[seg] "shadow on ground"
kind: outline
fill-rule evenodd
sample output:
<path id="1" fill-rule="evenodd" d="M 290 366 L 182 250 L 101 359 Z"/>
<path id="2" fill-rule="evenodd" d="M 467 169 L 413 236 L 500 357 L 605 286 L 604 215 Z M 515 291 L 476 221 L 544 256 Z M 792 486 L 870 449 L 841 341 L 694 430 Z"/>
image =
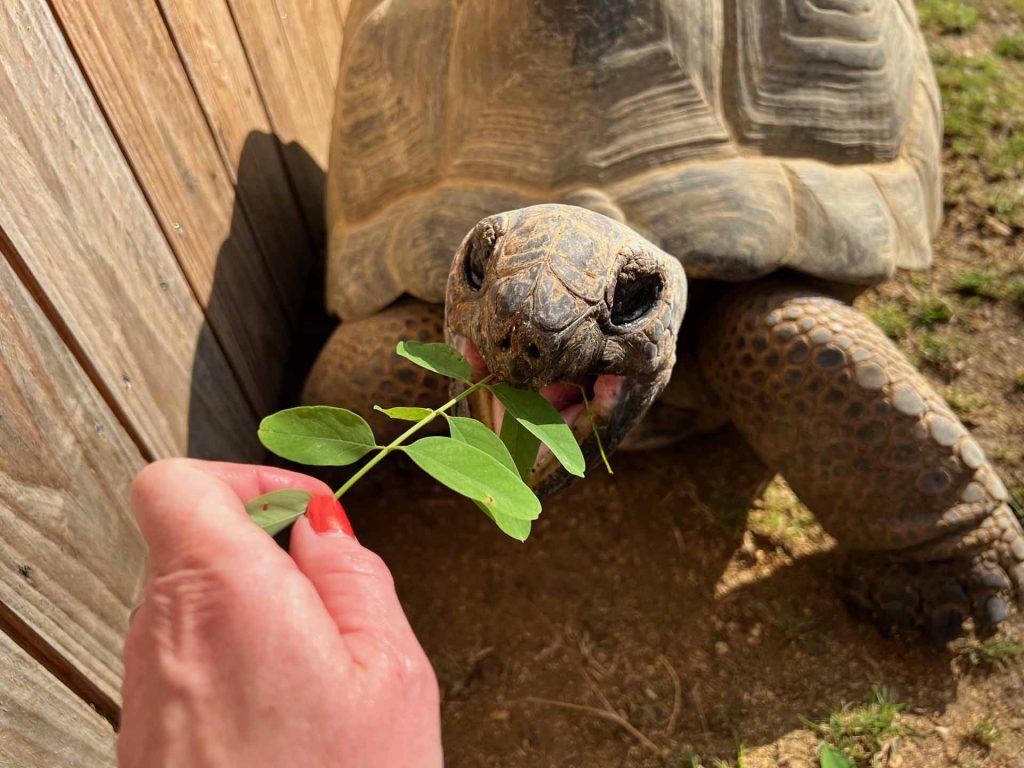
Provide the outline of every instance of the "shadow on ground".
<path id="1" fill-rule="evenodd" d="M 876 683 L 892 687 L 911 711 L 941 712 L 956 692 L 948 653 L 910 641 L 885 641 L 846 614 L 832 585 L 833 562 L 828 551 L 794 559 L 783 548 L 767 549 L 745 532 L 745 515 L 768 476 L 737 436 L 727 430 L 658 454 L 616 454 L 614 478 L 597 474 L 550 500 L 527 545 L 505 538 L 478 512 L 401 465 L 368 477 L 346 503 L 360 538 L 390 563 L 405 607 L 438 672 L 444 698 L 444 724 L 449 766 L 610 766 L 677 765 L 689 747 L 704 757 L 736 758 L 738 744 L 750 748 L 777 742 L 776 754 L 786 749 L 786 734 L 802 728 L 801 717 L 824 718 L 842 700 L 862 700 Z M 597 710 L 618 712 L 649 744 Z M 654 754 L 654 747 L 676 752 L 667 762 Z"/>

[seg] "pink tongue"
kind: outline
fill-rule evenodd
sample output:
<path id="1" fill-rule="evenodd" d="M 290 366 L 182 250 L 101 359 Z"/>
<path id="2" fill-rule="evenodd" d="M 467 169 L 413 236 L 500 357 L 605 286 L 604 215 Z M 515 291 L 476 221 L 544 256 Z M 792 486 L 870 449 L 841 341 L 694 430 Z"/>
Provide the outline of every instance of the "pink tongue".
<path id="1" fill-rule="evenodd" d="M 475 375 L 481 377 L 490 372 L 486 363 L 475 346 L 472 342 L 467 341 L 462 351 L 468 362 L 470 363 Z"/>
<path id="2" fill-rule="evenodd" d="M 561 411 L 571 405 L 581 402 L 582 398 L 582 393 L 578 387 L 569 385 L 562 383 L 555 383 L 542 388 L 539 393 L 552 404 L 555 409 Z"/>

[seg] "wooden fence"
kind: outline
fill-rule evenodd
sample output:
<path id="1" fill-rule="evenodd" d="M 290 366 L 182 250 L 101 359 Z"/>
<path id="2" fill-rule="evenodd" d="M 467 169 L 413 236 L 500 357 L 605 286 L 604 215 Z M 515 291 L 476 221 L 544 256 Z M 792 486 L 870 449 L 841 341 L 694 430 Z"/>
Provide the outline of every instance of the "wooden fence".
<path id="1" fill-rule="evenodd" d="M 0 5 L 0 553 L 0 766 L 112 766 L 122 664 L 121 641 L 143 577 L 145 551 L 126 505 L 130 480 L 147 459 L 184 454 L 242 460 L 259 458 L 254 426 L 277 402 L 307 273 L 323 237 L 321 202 L 336 72 L 348 0 L 4 0 Z"/>

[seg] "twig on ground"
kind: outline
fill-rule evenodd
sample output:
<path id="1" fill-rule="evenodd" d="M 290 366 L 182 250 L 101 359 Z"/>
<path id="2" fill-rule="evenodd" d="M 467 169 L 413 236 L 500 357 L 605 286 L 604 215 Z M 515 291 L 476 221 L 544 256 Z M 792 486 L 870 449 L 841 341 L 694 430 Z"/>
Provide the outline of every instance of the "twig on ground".
<path id="1" fill-rule="evenodd" d="M 617 725 L 628 733 L 647 749 L 662 758 L 667 757 L 669 753 L 667 749 L 660 747 L 625 718 L 614 711 L 568 702 L 531 696 L 523 698 L 522 701 L 559 707 L 567 710 L 580 712 L 592 715 L 613 723 Z"/>
<path id="2" fill-rule="evenodd" d="M 673 705 L 670 717 L 667 726 L 667 732 L 670 734 L 674 733 L 678 724 L 678 719 L 681 713 L 682 701 L 682 687 L 680 677 L 671 663 L 664 654 L 659 654 L 657 658 L 660 663 L 666 668 L 672 680 L 674 690 Z"/>

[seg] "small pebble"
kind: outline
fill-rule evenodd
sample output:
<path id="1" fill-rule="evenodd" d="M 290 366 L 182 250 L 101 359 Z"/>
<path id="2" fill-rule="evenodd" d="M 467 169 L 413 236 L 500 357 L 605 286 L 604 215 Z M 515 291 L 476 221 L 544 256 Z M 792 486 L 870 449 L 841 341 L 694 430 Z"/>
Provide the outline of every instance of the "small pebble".
<path id="1" fill-rule="evenodd" d="M 724 656 L 730 653 L 730 649 L 728 644 L 723 641 L 717 641 L 714 646 L 715 652 L 718 656 Z"/>

